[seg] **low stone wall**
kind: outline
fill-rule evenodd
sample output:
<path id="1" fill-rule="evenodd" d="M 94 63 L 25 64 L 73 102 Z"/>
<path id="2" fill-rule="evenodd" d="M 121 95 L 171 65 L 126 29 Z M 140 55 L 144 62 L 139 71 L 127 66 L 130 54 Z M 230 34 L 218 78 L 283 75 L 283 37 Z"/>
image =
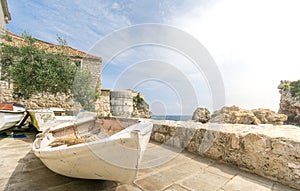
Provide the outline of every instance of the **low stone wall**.
<path id="1" fill-rule="evenodd" d="M 72 97 L 64 94 L 59 94 L 55 95 L 47 93 L 43 94 L 34 95 L 33 97 L 28 100 L 21 99 L 17 100 L 13 98 L 13 91 L 12 87 L 8 87 L 8 83 L 4 81 L 0 81 L 0 102 L 17 102 L 23 104 L 26 108 L 27 109 L 47 109 L 51 107 L 55 107 L 62 108 L 68 111 L 73 110 L 74 104 Z"/>
<path id="2" fill-rule="evenodd" d="M 152 120 L 154 124 L 154 128 L 151 137 L 152 140 L 179 148 L 185 149 L 192 153 L 204 156 L 210 158 L 222 161 L 229 164 L 234 165 L 242 169 L 277 181 L 300 190 L 300 127 L 285 125 L 279 126 L 265 125 L 219 124 L 208 123 L 204 124 L 192 122 L 172 121 L 162 121 Z"/>

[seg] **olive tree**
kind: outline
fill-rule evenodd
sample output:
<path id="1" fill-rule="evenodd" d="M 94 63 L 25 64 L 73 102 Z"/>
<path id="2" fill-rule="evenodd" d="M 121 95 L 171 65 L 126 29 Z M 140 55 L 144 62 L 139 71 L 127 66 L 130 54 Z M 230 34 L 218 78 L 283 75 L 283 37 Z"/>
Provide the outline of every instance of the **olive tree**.
<path id="1" fill-rule="evenodd" d="M 64 93 L 68 95 L 73 94 L 74 99 L 79 102 L 82 106 L 86 106 L 86 102 L 90 103 L 90 100 L 96 97 L 95 90 L 91 90 L 89 86 L 85 87 L 85 84 L 91 79 L 91 74 L 87 71 L 80 71 L 78 65 L 78 61 L 74 61 L 64 52 L 64 48 L 66 41 L 59 38 L 58 39 L 61 48 L 54 52 L 42 47 L 38 47 L 34 38 L 25 33 L 23 34 L 24 42 L 17 44 L 13 41 L 11 37 L 7 35 L 4 36 L 5 42 L 2 42 L 0 47 L 1 53 L 0 63 L 1 65 L 1 80 L 13 81 L 14 86 L 13 93 L 16 99 L 21 98 L 28 99 L 34 95 L 40 93 L 52 93 L 50 94 Z M 74 78 L 76 74 L 77 83 L 74 87 Z M 92 110 L 91 104 L 87 104 L 89 110 Z"/>

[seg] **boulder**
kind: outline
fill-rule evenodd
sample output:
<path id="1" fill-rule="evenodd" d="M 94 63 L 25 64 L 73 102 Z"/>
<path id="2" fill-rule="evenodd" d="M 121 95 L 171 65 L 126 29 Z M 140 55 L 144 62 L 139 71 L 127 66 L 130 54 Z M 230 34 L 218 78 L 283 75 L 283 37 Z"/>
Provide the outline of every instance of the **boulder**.
<path id="1" fill-rule="evenodd" d="M 259 122 L 255 116 L 251 111 L 244 109 L 238 108 L 240 107 L 233 105 L 235 106 L 227 107 L 229 106 L 225 106 L 219 110 L 218 110 L 214 112 L 210 121 L 210 122 L 217 123 L 222 123 L 241 124 L 259 124 Z"/>
<path id="2" fill-rule="evenodd" d="M 200 107 L 196 109 L 193 114 L 192 119 L 193 120 L 197 122 L 206 123 L 210 120 L 211 117 L 210 112 L 207 108 L 200 108 Z"/>
<path id="3" fill-rule="evenodd" d="M 281 125 L 287 120 L 287 116 L 283 114 L 278 114 L 268 109 L 260 109 L 248 110 L 240 108 L 237 106 L 232 106 L 230 107 L 226 106 L 221 109 L 214 112 L 210 121 L 210 122 L 215 123 L 221 123 L 242 124 L 268 124 Z"/>
<path id="4" fill-rule="evenodd" d="M 260 124 L 270 124 L 279 125 L 283 125 L 286 120 L 287 122 L 287 116 L 284 114 L 278 114 L 273 111 L 272 111 L 268 109 L 263 109 L 259 108 L 261 109 L 256 109 L 252 110 L 253 113 L 259 121 Z"/>

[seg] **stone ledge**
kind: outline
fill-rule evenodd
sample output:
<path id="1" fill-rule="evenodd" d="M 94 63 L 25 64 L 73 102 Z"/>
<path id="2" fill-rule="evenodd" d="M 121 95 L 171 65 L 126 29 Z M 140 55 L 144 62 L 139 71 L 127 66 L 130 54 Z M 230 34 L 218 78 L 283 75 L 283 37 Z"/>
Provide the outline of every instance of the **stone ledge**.
<path id="1" fill-rule="evenodd" d="M 185 149 L 192 153 L 228 163 L 246 171 L 277 181 L 294 188 L 300 189 L 300 128 L 292 125 L 286 125 L 276 126 L 267 124 L 261 125 L 224 124 L 209 123 L 204 124 L 186 121 L 166 121 L 152 120 L 154 126 L 151 139 L 157 142 L 166 144 L 175 147 Z"/>

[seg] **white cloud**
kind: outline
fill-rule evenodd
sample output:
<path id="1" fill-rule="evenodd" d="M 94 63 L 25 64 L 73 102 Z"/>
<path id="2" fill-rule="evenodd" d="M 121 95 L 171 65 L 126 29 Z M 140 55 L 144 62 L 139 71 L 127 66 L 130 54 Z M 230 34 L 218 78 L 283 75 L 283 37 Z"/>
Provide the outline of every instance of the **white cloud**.
<path id="1" fill-rule="evenodd" d="M 120 5 L 116 2 L 114 2 L 111 7 L 113 8 L 111 9 L 120 9 Z"/>
<path id="2" fill-rule="evenodd" d="M 203 9 L 200 5 L 184 15 L 174 15 L 172 25 L 177 26 L 192 34 L 205 46 L 212 55 L 217 63 L 222 73 L 224 79 L 227 96 L 227 104 L 236 104 L 247 108 L 260 107 L 268 107 L 277 111 L 279 103 L 279 95 L 277 87 L 281 79 L 295 80 L 300 78 L 299 74 L 300 68 L 300 55 L 298 51 L 300 50 L 300 25 L 298 24 L 300 20 L 300 1 L 294 0 L 222 0 L 217 2 L 207 9 Z"/>
<path id="3" fill-rule="evenodd" d="M 57 34 L 67 40 L 68 44 L 78 49 L 86 51 L 97 41 L 105 35 L 119 28 L 131 25 L 131 22 L 127 16 L 128 9 L 120 11 L 122 2 L 116 2 L 92 0 L 88 2 L 81 0 L 74 1 L 70 0 L 35 1 L 17 0 L 12 0 L 7 3 L 9 3 L 9 8 L 11 11 L 12 19 L 7 26 L 8 29 L 18 33 L 25 31 L 37 38 L 52 43 L 57 43 L 56 38 Z"/>

